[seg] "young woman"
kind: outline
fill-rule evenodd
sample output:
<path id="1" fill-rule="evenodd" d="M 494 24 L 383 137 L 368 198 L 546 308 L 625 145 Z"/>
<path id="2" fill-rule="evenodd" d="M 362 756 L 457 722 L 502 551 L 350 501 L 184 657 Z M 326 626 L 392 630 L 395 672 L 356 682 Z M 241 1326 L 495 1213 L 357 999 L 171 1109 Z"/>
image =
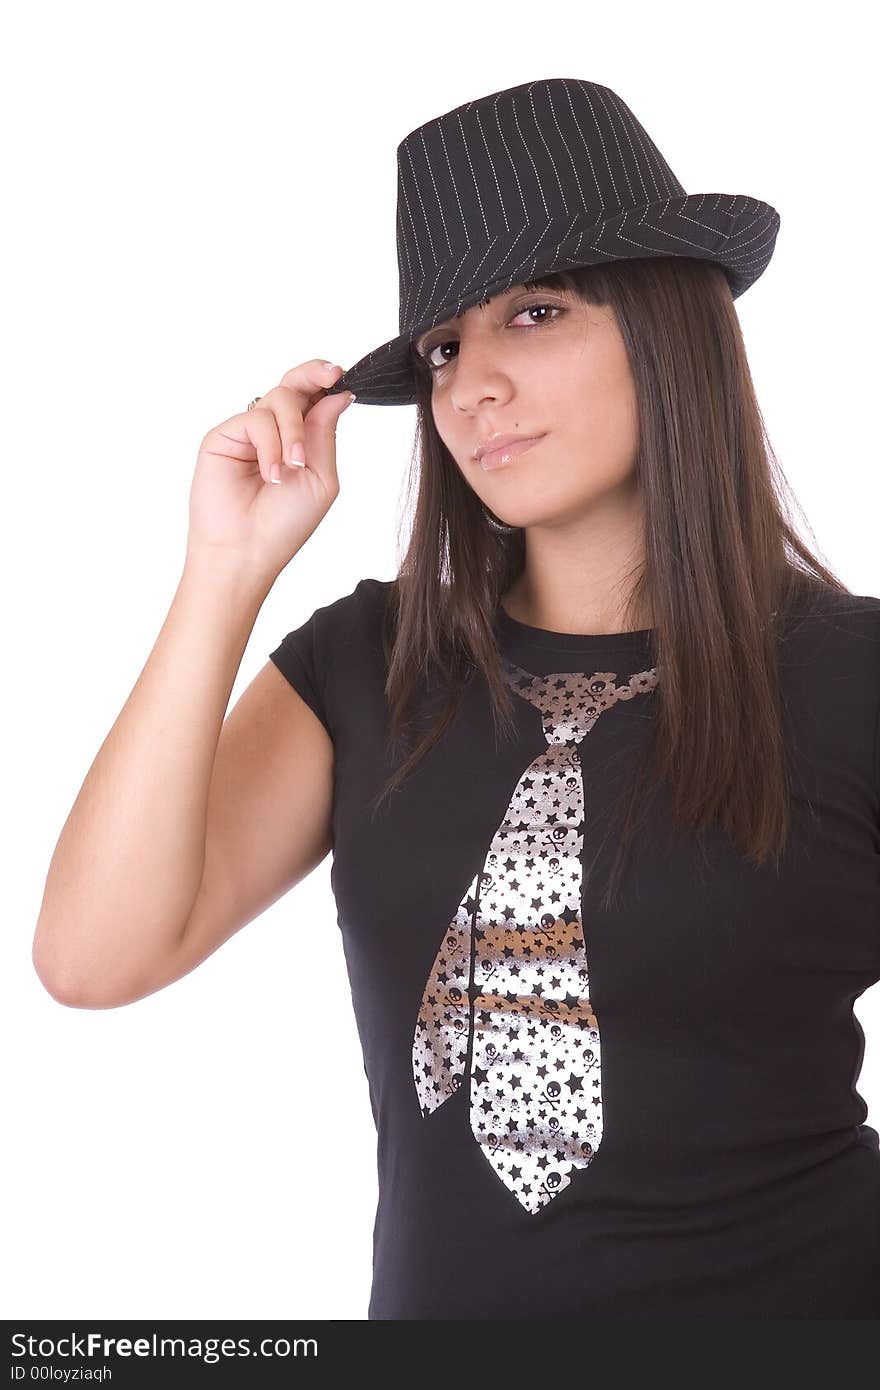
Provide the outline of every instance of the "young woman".
<path id="1" fill-rule="evenodd" d="M 349 371 L 310 360 L 204 438 L 193 483 L 187 563 L 167 621 L 137 685 L 89 773 L 54 853 L 33 951 L 40 977 L 56 997 L 87 1008 L 127 1003 L 182 976 L 309 873 L 333 848 L 334 886 L 378 1137 L 380 1191 L 369 1318 L 502 1319 L 868 1317 L 880 1316 L 880 1150 L 856 1086 L 865 1042 L 851 1005 L 880 975 L 877 734 L 880 705 L 880 598 L 852 595 L 796 536 L 755 397 L 734 301 L 767 267 L 780 218 L 768 204 L 738 195 L 687 195 L 629 107 L 599 84 L 556 78 L 489 95 L 413 131 L 398 149 L 401 333 Z M 226 720 L 227 700 L 256 616 L 273 583 L 339 495 L 334 433 L 349 387 L 363 403 L 418 406 L 418 491 L 409 549 L 394 581 L 367 578 L 285 637 Z M 119 941 L 116 922 L 139 903 L 140 927 Z M 329 1108 L 344 1141 L 343 1094 Z"/>

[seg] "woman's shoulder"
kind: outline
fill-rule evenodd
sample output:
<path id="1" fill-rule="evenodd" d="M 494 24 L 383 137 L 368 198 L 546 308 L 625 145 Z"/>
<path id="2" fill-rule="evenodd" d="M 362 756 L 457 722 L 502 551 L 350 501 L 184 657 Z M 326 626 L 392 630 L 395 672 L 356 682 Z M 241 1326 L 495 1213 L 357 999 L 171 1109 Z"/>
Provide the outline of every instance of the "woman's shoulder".
<path id="1" fill-rule="evenodd" d="M 315 616 L 320 616 L 324 623 L 342 627 L 350 620 L 359 619 L 363 620 L 367 615 L 383 612 L 388 594 L 395 581 L 365 577 L 357 581 L 353 589 L 327 602 L 315 610 Z"/>
<path id="2" fill-rule="evenodd" d="M 824 583 L 815 582 L 794 592 L 788 609 L 796 620 L 813 620 L 835 626 L 845 626 L 849 624 L 857 630 L 860 626 L 876 624 L 880 615 L 880 597 L 868 594 L 859 594 Z"/>
<path id="3" fill-rule="evenodd" d="M 856 594 L 822 582 L 798 591 L 785 606 L 785 619 L 779 626 L 784 654 L 799 660 L 811 651 L 825 660 L 863 662 L 880 673 L 880 597 L 868 594 Z"/>

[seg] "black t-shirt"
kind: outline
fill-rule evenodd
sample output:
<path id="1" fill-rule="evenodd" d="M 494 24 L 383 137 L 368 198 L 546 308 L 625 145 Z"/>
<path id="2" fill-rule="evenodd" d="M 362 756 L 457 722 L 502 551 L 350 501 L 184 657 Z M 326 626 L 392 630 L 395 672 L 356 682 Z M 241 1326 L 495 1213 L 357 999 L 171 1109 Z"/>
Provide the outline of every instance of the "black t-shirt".
<path id="1" fill-rule="evenodd" d="M 656 680 L 647 632 L 611 636 L 558 634 L 520 624 L 499 607 L 495 624 L 516 711 L 516 739 L 497 738 L 486 687 L 473 680 L 454 724 L 374 818 L 368 809 L 401 755 L 389 755 L 381 617 L 391 582 L 368 578 L 285 637 L 270 657 L 327 727 L 335 745 L 333 887 L 377 1136 L 379 1189 L 369 1319 L 880 1317 L 880 1144 L 857 1088 L 865 1040 L 852 1003 L 880 977 L 880 599 L 829 592 L 780 642 L 783 691 L 795 747 L 791 839 L 779 866 L 753 867 L 715 825 L 699 844 L 674 832 L 663 787 L 634 841 L 614 910 L 604 910 L 581 874 L 586 861 L 609 865 L 616 848 L 603 832 L 647 730 Z"/>

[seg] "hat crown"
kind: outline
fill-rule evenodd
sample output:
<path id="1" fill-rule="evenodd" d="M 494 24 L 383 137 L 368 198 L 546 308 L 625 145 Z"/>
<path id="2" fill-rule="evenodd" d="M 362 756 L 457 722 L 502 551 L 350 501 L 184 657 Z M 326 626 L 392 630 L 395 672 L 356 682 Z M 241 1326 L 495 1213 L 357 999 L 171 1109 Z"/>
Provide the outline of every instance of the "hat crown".
<path id="1" fill-rule="evenodd" d="M 512 279 L 539 238 L 561 242 L 574 226 L 588 228 L 606 219 L 686 192 L 665 159 L 626 103 L 606 86 L 571 77 L 532 81 L 468 102 L 414 129 L 398 145 L 397 253 L 401 293 L 400 332 L 413 329 L 426 302 L 418 287 L 425 287 L 432 303 L 431 283 L 446 275 L 450 282 L 442 300 L 457 297 L 452 276 L 459 263 L 492 256 L 492 246 L 503 242 Z"/>
<path id="2" fill-rule="evenodd" d="M 362 404 L 414 404 L 418 394 L 412 345 L 416 335 L 516 285 L 567 271 L 624 260 L 681 257 L 711 261 L 723 269 L 735 299 L 763 273 L 773 252 L 781 218 L 771 204 L 749 195 L 714 192 L 688 194 L 629 106 L 607 86 L 576 78 L 551 78 L 528 82 L 469 101 L 413 129 L 398 145 L 397 255 L 399 278 L 399 326 L 397 336 L 372 349 L 338 379 L 330 393 L 351 389 Z"/>

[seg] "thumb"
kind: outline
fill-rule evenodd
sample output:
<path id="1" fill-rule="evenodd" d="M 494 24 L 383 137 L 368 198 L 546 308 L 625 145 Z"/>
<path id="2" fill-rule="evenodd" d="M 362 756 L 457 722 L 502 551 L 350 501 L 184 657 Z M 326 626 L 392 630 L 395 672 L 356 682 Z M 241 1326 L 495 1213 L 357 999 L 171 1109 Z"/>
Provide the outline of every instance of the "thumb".
<path id="1" fill-rule="evenodd" d="M 316 402 L 304 417 L 304 445 L 307 465 L 334 486 L 339 486 L 336 470 L 336 428 L 339 418 L 352 402 L 354 396 L 349 392 L 338 392 L 326 395 Z"/>

